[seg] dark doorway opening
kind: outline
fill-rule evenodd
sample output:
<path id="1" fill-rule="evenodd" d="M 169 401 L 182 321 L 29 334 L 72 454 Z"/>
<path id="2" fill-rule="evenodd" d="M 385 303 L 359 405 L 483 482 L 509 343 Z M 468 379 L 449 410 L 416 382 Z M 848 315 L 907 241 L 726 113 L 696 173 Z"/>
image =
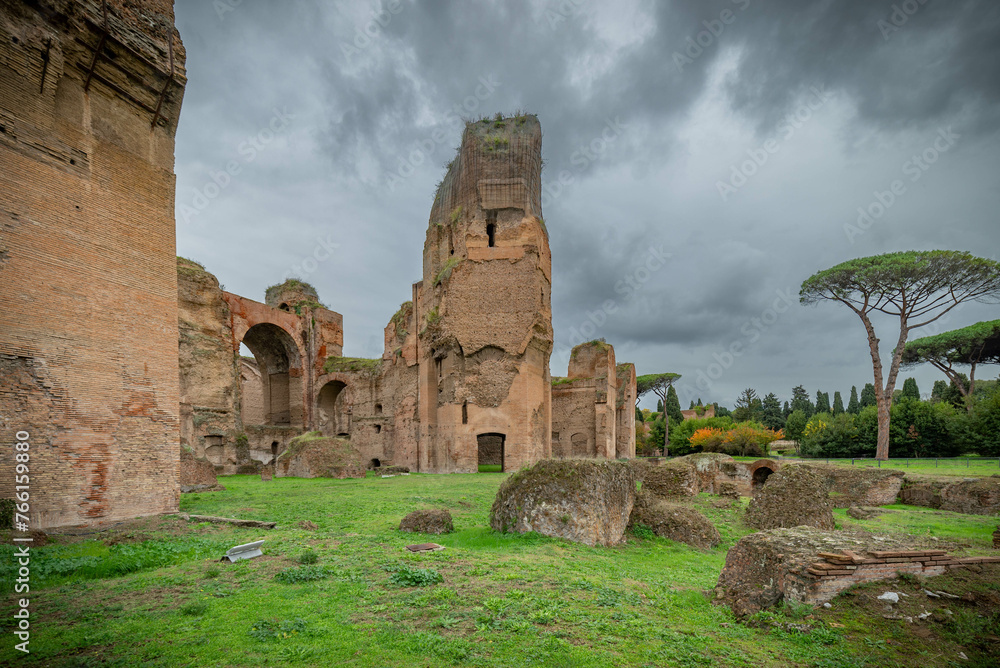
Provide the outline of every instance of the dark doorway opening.
<path id="1" fill-rule="evenodd" d="M 498 433 L 486 433 L 477 436 L 478 454 L 478 472 L 503 472 L 505 459 L 504 455 L 505 435 Z"/>
<path id="2" fill-rule="evenodd" d="M 273 463 L 276 459 L 278 454 L 279 444 L 277 441 L 273 441 L 271 445 L 271 452 L 272 456 L 271 460 Z"/>
<path id="3" fill-rule="evenodd" d="M 495 232 L 496 228 L 495 224 L 491 223 L 486 226 L 486 228 L 488 239 L 488 247 L 495 247 Z"/>
<path id="4" fill-rule="evenodd" d="M 380 468 L 381 464 L 380 460 L 377 458 L 373 458 L 372 460 L 371 458 L 369 465 L 369 469 L 373 469 Z"/>
<path id="5" fill-rule="evenodd" d="M 759 490 L 765 483 L 768 477 L 775 472 L 770 468 L 765 466 L 762 466 L 755 470 L 752 476 L 752 490 L 755 492 Z"/>

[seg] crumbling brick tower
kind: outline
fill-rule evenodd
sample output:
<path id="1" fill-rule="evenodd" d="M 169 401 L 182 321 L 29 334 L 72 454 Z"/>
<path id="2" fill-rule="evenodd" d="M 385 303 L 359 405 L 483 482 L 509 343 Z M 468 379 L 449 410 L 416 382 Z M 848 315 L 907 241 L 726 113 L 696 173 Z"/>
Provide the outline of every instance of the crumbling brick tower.
<path id="1" fill-rule="evenodd" d="M 480 464 L 493 464 L 511 470 L 549 456 L 551 417 L 549 362 L 552 345 L 551 306 L 551 256 L 540 207 L 541 129 L 536 116 L 522 115 L 468 123 L 460 149 L 436 193 L 424 247 L 423 280 L 415 286 L 416 326 L 418 330 L 419 388 L 418 412 L 420 427 L 417 457 L 421 472 L 475 472 Z"/>
<path id="2" fill-rule="evenodd" d="M 185 82 L 183 46 L 175 29 L 172 0 L 0 0 L 0 441 L 7 450 L 0 459 L 0 496 L 11 496 L 14 477 L 11 449 L 17 430 L 30 432 L 31 525 L 45 527 L 91 523 L 176 510 L 178 503 L 178 340 L 174 205 L 174 139 Z"/>

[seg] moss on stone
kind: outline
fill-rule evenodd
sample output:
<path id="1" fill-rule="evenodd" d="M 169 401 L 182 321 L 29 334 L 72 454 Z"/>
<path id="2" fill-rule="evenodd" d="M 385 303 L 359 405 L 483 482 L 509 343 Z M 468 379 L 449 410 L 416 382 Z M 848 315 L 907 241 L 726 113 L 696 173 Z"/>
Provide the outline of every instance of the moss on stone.
<path id="1" fill-rule="evenodd" d="M 454 268 L 462 262 L 462 258 L 453 256 L 448 259 L 436 276 L 433 283 L 434 287 L 438 285 L 443 281 L 449 278 Z"/>
<path id="2" fill-rule="evenodd" d="M 566 377 L 552 377 L 551 384 L 553 387 L 558 386 L 572 384 L 575 379 Z"/>

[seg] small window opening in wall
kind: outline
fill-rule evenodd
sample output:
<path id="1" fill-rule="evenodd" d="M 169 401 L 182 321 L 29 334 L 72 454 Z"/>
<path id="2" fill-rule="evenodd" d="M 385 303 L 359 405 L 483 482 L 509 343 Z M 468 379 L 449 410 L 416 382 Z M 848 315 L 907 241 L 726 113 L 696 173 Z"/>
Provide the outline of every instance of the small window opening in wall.
<path id="1" fill-rule="evenodd" d="M 71 158 L 69 162 L 70 162 L 71 165 L 75 165 L 76 163 L 75 159 L 73 159 Z"/>
<path id="2" fill-rule="evenodd" d="M 12 36 L 12 40 L 14 44 L 18 44 L 19 42 L 19 41 L 18 37 L 14 36 Z"/>
<path id="3" fill-rule="evenodd" d="M 376 434 L 381 433 L 382 428 L 381 425 L 374 425 L 375 432 Z"/>
<path id="4" fill-rule="evenodd" d="M 382 404 L 375 404 L 374 410 L 375 409 L 375 414 L 382 414 L 383 412 L 383 408 Z"/>
<path id="5" fill-rule="evenodd" d="M 288 312 L 291 310 L 288 304 L 286 303 L 282 303 L 279 305 L 279 309 Z"/>
<path id="6" fill-rule="evenodd" d="M 487 225 L 488 247 L 495 247 L 495 224 L 491 223 Z"/>
<path id="7" fill-rule="evenodd" d="M 277 441 L 273 441 L 271 445 L 271 450 L 272 458 L 276 457 L 278 453 L 279 444 Z"/>
<path id="8" fill-rule="evenodd" d="M 462 409 L 462 424 L 468 424 L 468 406 L 467 402 L 463 402 Z"/>
<path id="9" fill-rule="evenodd" d="M 378 468 L 381 466 L 381 461 L 377 458 L 373 458 L 370 462 L 369 467 L 373 469 Z"/>

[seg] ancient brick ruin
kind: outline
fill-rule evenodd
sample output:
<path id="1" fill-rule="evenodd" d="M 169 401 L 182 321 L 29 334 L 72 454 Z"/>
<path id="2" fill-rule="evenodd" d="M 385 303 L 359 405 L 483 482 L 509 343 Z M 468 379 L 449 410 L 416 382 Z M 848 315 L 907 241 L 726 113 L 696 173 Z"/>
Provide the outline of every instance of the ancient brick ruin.
<path id="1" fill-rule="evenodd" d="M 959 558 L 949 555 L 945 550 L 916 548 L 884 538 L 828 531 L 801 526 L 759 532 L 743 537 L 727 554 L 726 563 L 716 586 L 716 600 L 727 603 L 738 616 L 745 616 L 787 600 L 814 605 L 824 603 L 855 584 L 892 579 L 899 573 L 923 576 L 940 575 L 951 569 L 986 563 L 1000 563 L 1000 557 L 973 557 Z"/>
<path id="2" fill-rule="evenodd" d="M 613 346 L 598 340 L 574 348 L 566 378 L 552 379 L 548 371 L 552 342 L 551 307 L 551 258 L 540 208 L 540 125 L 533 115 L 468 123 L 459 152 L 435 195 L 423 253 L 424 275 L 384 330 L 384 353 L 379 359 L 342 358 L 342 316 L 324 307 L 314 289 L 293 279 L 273 288 L 262 303 L 222 291 L 216 278 L 195 263 L 178 258 L 181 392 L 181 441 L 226 473 L 236 473 L 253 461 L 268 462 L 284 451 L 291 439 L 307 430 L 349 440 L 368 466 L 401 465 L 420 472 L 476 472 L 481 464 L 513 470 L 548 457 L 630 458 L 634 456 L 635 368 L 630 364 L 616 364 Z M 253 352 L 253 359 L 238 357 L 241 342 Z"/>
<path id="3" fill-rule="evenodd" d="M 31 520 L 33 528 L 90 523 L 177 510 L 179 492 L 178 471 L 180 466 L 174 199 L 174 139 L 185 83 L 185 51 L 175 27 L 171 0 L 34 0 L 30 2 L 3 2 L 0 12 L 0 350 L 0 440 L 11 445 L 18 430 L 30 432 Z M 14 459 L 6 455 L 0 462 L 1 497 L 13 496 Z"/>
<path id="4" fill-rule="evenodd" d="M 541 128 L 535 116 L 500 117 L 467 124 L 459 151 L 434 197 L 423 253 L 423 275 L 385 329 L 385 350 L 378 360 L 343 358 L 343 317 L 322 305 L 313 289 L 292 280 L 274 288 L 262 303 L 226 292 L 204 267 L 175 257 L 173 149 L 184 86 L 185 51 L 174 25 L 172 0 L 42 0 L 0 5 L 0 281 L 0 432 L 7 443 L 22 429 L 32 435 L 32 523 L 41 527 L 94 523 L 177 510 L 181 474 L 198 478 L 197 465 L 181 465 L 181 445 L 223 473 L 250 472 L 276 459 L 294 437 L 310 430 L 348 440 L 366 465 L 398 464 L 420 472 L 474 472 L 485 462 L 510 470 L 551 456 L 628 457 L 634 455 L 634 367 L 616 364 L 612 347 L 600 341 L 577 348 L 567 381 L 552 387 L 551 258 L 541 207 Z M 0 465 L 4 486 L 13 481 L 12 459 Z M 250 349 L 254 359 L 239 357 L 241 344 Z"/>

